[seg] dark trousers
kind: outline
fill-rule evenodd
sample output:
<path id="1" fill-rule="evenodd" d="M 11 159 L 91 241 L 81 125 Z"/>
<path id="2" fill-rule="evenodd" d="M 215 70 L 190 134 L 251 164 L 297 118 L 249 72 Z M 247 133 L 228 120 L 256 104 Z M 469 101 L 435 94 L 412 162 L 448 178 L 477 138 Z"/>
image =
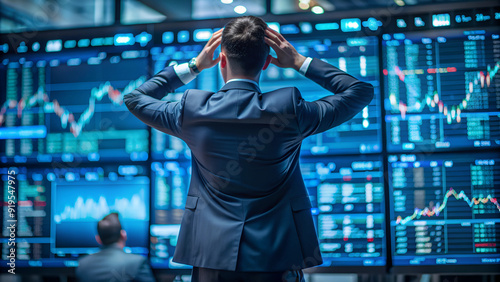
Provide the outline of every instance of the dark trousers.
<path id="1" fill-rule="evenodd" d="M 194 282 L 253 282 L 257 281 L 260 282 L 305 282 L 304 276 L 302 270 L 293 270 L 281 272 L 242 272 L 221 270 L 217 270 L 205 268 L 193 267 L 191 281 Z"/>

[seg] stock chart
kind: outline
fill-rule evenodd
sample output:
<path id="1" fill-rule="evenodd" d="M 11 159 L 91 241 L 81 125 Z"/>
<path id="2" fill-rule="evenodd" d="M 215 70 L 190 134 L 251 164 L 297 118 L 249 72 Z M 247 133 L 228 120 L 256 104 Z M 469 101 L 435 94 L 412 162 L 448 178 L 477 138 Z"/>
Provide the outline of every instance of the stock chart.
<path id="1" fill-rule="evenodd" d="M 393 265 L 442 265 L 465 264 L 498 264 L 500 260 L 498 249 L 500 241 L 500 205 L 497 201 L 500 183 L 500 153 L 485 153 L 427 154 L 417 155 L 407 154 L 389 156 L 389 180 L 391 201 L 393 205 L 391 211 L 391 231 L 393 238 Z"/>
<path id="2" fill-rule="evenodd" d="M 383 74 L 385 85 L 385 108 L 386 113 L 387 149 L 392 152 L 414 151 L 416 152 L 485 147 L 490 148 L 500 148 L 500 88 L 497 73 L 500 67 L 499 34 L 489 30 L 453 30 L 442 33 L 431 31 L 424 33 L 400 33 L 383 35 L 383 57 L 384 65 Z"/>
<path id="3" fill-rule="evenodd" d="M 60 165 L 55 167 L 37 168 L 15 167 L 8 168 L 16 172 L 18 205 L 17 212 L 17 262 L 19 266 L 51 267 L 76 266 L 76 260 L 81 255 L 97 252 L 100 248 L 95 239 L 97 232 L 97 222 L 111 212 L 119 212 L 123 229 L 129 230 L 126 251 L 141 254 L 148 254 L 149 202 L 149 179 L 145 167 L 129 165 L 109 165 L 94 167 Z M 0 238 L 2 245 L 2 260 L 8 253 L 7 239 L 8 235 L 7 228 L 3 225 L 3 231 Z M 2 168 L 2 197 L 5 204 L 8 189 L 6 168 Z M 5 219 L 7 205 L 3 206 L 4 225 L 9 223 Z"/>
<path id="4" fill-rule="evenodd" d="M 129 246 L 145 246 L 147 241 L 147 232 L 137 232 L 137 230 L 147 231 L 149 222 L 149 179 L 145 177 L 131 177 L 119 179 L 107 180 L 92 183 L 92 174 L 86 174 L 86 181 L 76 182 L 66 181 L 53 186 L 54 202 L 53 220 L 55 225 L 55 250 L 59 253 L 71 253 L 80 248 L 84 253 L 87 248 L 97 248 L 98 246 L 94 239 L 96 222 L 113 211 L 118 212 L 121 218 L 122 227 L 126 230 L 134 230 L 128 236 L 127 242 Z M 148 252 L 142 249 L 142 253 Z"/>
<path id="5" fill-rule="evenodd" d="M 147 73 L 147 51 L 125 51 L 121 53 L 94 52 L 24 57 L 14 57 L 3 61 L 0 67 L 0 89 L 5 93 L 0 100 L 2 105 L 0 111 L 0 134 L 1 162 L 6 163 L 26 163 L 59 161 L 68 162 L 82 161 L 121 160 L 143 161 L 148 159 L 148 131 L 144 125 L 129 113 L 122 100 L 123 95 L 133 90 L 146 80 Z"/>

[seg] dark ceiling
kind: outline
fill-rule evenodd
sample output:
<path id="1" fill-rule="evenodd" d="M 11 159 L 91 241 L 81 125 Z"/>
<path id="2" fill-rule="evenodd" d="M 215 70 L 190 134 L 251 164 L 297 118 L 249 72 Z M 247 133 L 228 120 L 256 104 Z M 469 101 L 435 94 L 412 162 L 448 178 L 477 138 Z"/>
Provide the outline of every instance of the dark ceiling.
<path id="1" fill-rule="evenodd" d="M 422 5 L 467 2 L 474 8 L 475 1 L 437 0 L 101 0 L 87 1 L 65 0 L 0 0 L 0 29 L 2 33 L 15 32 L 25 30 L 38 30 L 109 25 L 115 23 L 116 7 L 121 7 L 120 19 L 119 23 L 124 24 L 149 23 L 167 21 L 215 18 L 221 18 L 238 16 L 236 6 L 244 6 L 244 14 L 263 15 L 267 13 L 276 14 L 312 13 L 313 7 L 318 6 L 321 12 L 366 10 L 400 6 L 409 7 Z M 490 2 L 499 4 L 500 0 Z"/>

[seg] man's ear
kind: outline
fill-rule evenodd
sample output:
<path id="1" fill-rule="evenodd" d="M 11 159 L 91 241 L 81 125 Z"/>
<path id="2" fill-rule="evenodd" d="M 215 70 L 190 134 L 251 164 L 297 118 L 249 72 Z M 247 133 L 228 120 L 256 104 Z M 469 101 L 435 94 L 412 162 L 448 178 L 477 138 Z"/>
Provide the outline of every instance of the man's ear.
<path id="1" fill-rule="evenodd" d="M 223 52 L 221 51 L 219 55 L 220 57 L 220 67 L 222 68 L 226 68 L 227 64 L 227 58 Z"/>
<path id="2" fill-rule="evenodd" d="M 264 66 L 263 66 L 262 70 L 266 70 L 269 65 L 271 61 L 272 57 L 271 55 L 268 55 L 265 62 Z"/>
<path id="3" fill-rule="evenodd" d="M 126 231 L 122 229 L 120 233 L 121 235 L 121 239 L 122 237 L 123 241 L 126 241 L 127 239 L 127 235 Z"/>
<path id="4" fill-rule="evenodd" d="M 95 238 L 98 244 L 103 245 L 101 240 L 99 236 L 100 235 L 95 235 Z"/>

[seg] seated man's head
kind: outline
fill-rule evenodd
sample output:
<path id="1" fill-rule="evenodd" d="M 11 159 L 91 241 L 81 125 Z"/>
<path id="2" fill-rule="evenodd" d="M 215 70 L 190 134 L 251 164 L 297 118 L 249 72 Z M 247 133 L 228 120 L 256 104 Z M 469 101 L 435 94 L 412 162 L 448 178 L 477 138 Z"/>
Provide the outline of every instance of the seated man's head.
<path id="1" fill-rule="evenodd" d="M 264 40 L 267 24 L 260 18 L 252 16 L 246 16 L 234 19 L 227 23 L 222 33 L 221 48 L 221 59 L 220 63 L 221 71 L 224 81 L 234 78 L 258 79 L 260 75 L 261 70 L 267 68 L 271 59 L 269 55 L 270 47 L 266 44 Z"/>
<path id="2" fill-rule="evenodd" d="M 103 219 L 98 222 L 97 227 L 98 235 L 96 235 L 96 239 L 98 243 L 105 246 L 117 243 L 123 248 L 127 239 L 127 235 L 125 230 L 123 230 L 119 219 L 119 214 L 114 212 L 107 215 Z"/>

